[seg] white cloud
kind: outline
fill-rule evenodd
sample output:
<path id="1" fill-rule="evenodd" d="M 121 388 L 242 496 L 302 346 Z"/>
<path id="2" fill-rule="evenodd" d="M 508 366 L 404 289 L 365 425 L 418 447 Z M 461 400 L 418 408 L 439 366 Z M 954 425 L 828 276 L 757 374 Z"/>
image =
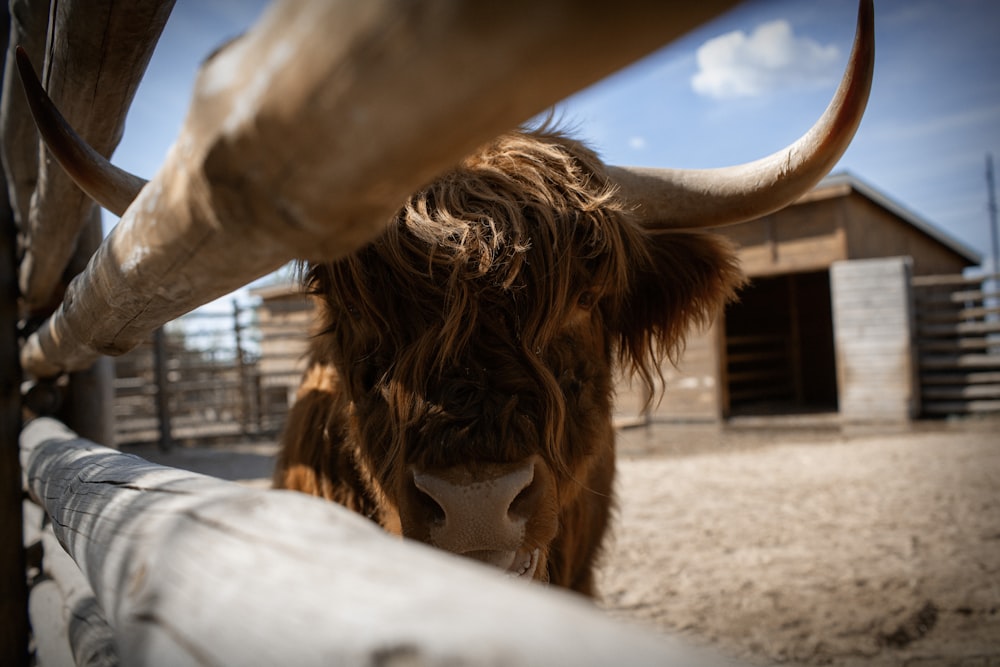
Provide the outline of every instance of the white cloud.
<path id="1" fill-rule="evenodd" d="M 734 31 L 709 40 L 699 47 L 696 55 L 698 70 L 691 81 L 694 91 L 703 95 L 720 99 L 757 96 L 783 87 L 825 84 L 836 80 L 838 73 L 839 49 L 834 45 L 822 45 L 812 39 L 794 35 L 789 23 L 783 19 L 760 24 L 749 36 L 744 31 Z"/>

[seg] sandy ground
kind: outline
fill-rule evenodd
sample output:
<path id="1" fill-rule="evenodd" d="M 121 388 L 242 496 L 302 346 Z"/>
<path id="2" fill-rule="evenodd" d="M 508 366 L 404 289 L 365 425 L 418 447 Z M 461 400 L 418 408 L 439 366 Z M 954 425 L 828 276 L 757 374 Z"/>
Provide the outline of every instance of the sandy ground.
<path id="1" fill-rule="evenodd" d="M 708 645 L 751 664 L 962 666 L 973 667 L 1000 666 L 1000 419 L 921 424 L 910 428 L 846 432 L 840 428 L 787 429 L 656 426 L 622 431 L 619 444 L 618 516 L 599 577 L 603 606 L 612 614 Z M 130 449 L 162 463 L 261 484 L 270 473 L 273 444 L 217 448 L 179 449 L 170 454 Z"/>

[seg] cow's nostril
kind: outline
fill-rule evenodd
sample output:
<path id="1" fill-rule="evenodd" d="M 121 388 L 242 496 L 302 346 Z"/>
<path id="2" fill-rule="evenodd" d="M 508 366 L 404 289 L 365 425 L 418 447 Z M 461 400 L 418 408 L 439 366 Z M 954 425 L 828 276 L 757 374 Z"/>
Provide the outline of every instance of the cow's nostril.
<path id="1" fill-rule="evenodd" d="M 527 481 L 524 486 L 513 499 L 508 508 L 508 516 L 512 518 L 528 518 L 533 514 L 538 502 L 541 489 L 541 485 L 532 474 L 532 478 Z"/>
<path id="2" fill-rule="evenodd" d="M 443 524 L 446 518 L 445 508 L 427 492 L 414 483 L 414 495 L 420 508 L 426 519 L 430 524 L 435 525 Z"/>

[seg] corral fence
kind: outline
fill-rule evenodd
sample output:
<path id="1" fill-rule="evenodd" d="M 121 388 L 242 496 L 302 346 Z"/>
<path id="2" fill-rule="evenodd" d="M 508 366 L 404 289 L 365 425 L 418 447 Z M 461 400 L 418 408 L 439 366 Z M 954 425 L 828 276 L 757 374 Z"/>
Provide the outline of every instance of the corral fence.
<path id="1" fill-rule="evenodd" d="M 170 350 L 171 328 L 154 335 L 162 325 L 280 268 L 292 259 L 333 260 L 375 238 L 406 196 L 485 141 L 707 21 L 733 4 L 727 0 L 677 6 L 636 1 L 582 4 L 565 0 L 494 3 L 277 0 L 250 31 L 204 61 L 179 140 L 149 184 L 112 172 L 113 187 L 87 191 L 121 218 L 106 239 L 90 246 L 79 239 L 100 229 L 98 212 L 40 147 L 26 102 L 11 78 L 21 71 L 29 87 L 38 63 L 57 104 L 100 154 L 109 155 L 123 132 L 124 116 L 173 3 L 169 1 L 13 3 L 2 105 L 4 164 L 11 200 L 0 246 L 0 315 L 4 335 L 14 332 L 17 307 L 51 314 L 20 340 L 2 337 L 0 520 L 0 665 L 28 665 L 29 622 L 36 642 L 61 621 L 62 655 L 49 663 L 159 665 L 480 664 L 503 665 L 706 664 L 676 642 L 615 622 L 573 596 L 503 580 L 499 572 L 390 536 L 369 521 L 337 505 L 294 492 L 264 491 L 160 466 L 80 438 L 57 420 L 34 416 L 21 431 L 20 374 L 39 379 L 89 372 L 103 355 L 120 356 L 156 336 L 157 346 Z M 246 386 L 252 340 L 235 316 L 231 379 L 219 382 L 219 358 L 178 346 L 200 371 L 186 378 L 165 354 L 145 370 L 198 393 L 219 384 Z M 44 509 L 54 539 L 39 538 L 22 551 L 23 492 Z M 66 145 L 65 124 L 49 121 L 48 145 Z M 251 428 L 255 407 L 238 403 L 231 408 Z M 30 563 L 37 584 L 29 602 L 25 574 Z M 76 566 L 57 564 L 63 548 Z"/>
<path id="2" fill-rule="evenodd" d="M 281 431 L 303 369 L 311 310 L 304 296 L 291 286 L 279 285 L 254 291 L 252 299 L 234 300 L 228 310 L 196 310 L 161 327 L 139 346 L 114 360 L 114 415 L 115 442 L 120 445 L 157 442 L 164 451 L 177 442 L 223 441 L 253 438 L 273 438 Z"/>
<path id="3" fill-rule="evenodd" d="M 912 281 L 916 318 L 915 335 L 922 413 L 927 416 L 992 413 L 1000 412 L 1000 274 L 970 277 L 958 275 L 914 277 Z"/>

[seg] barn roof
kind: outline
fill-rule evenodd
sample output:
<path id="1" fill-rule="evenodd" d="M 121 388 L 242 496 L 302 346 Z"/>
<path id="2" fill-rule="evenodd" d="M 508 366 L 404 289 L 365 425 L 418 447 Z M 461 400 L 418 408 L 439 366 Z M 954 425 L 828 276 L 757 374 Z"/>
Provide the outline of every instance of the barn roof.
<path id="1" fill-rule="evenodd" d="M 826 177 L 808 193 L 802 196 L 796 203 L 827 199 L 845 195 L 852 191 L 864 197 L 965 259 L 972 265 L 981 264 L 982 258 L 980 253 L 951 236 L 935 225 L 849 172 L 837 172 Z"/>

